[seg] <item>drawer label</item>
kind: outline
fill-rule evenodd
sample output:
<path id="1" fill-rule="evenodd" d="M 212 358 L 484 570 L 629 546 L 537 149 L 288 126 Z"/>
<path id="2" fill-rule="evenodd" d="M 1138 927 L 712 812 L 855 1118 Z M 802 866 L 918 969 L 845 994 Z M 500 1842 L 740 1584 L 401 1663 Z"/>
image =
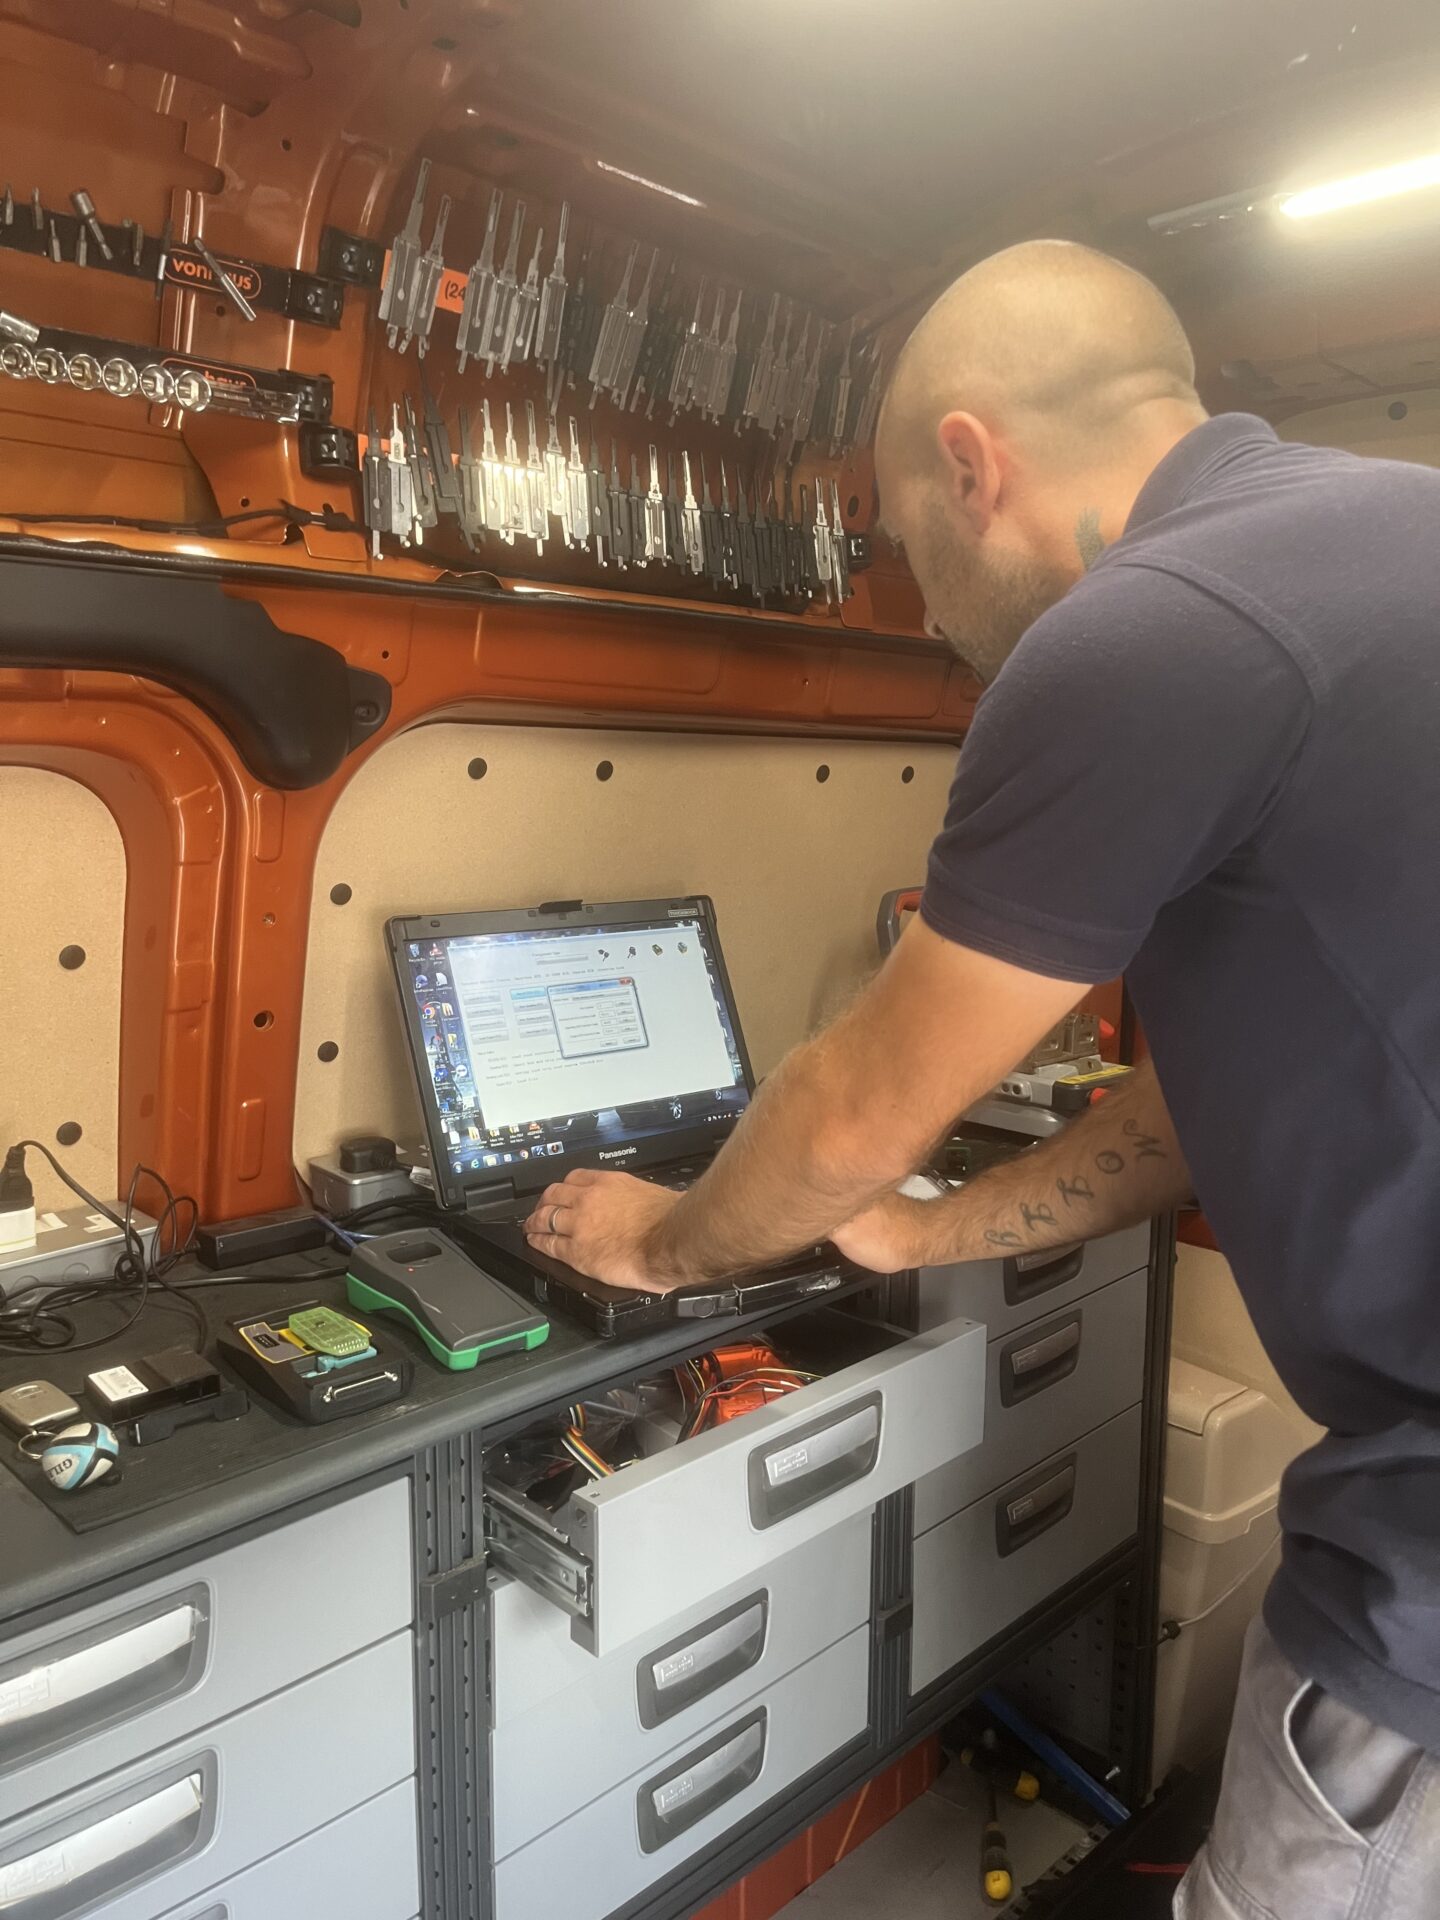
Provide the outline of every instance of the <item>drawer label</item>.
<path id="1" fill-rule="evenodd" d="M 50 1669 L 42 1665 L 0 1683 L 0 1726 L 42 1709 L 48 1703 L 51 1693 Z"/>
<path id="2" fill-rule="evenodd" d="M 799 1443 L 787 1449 L 772 1455 L 767 1459 L 767 1475 L 771 1486 L 780 1484 L 796 1474 L 806 1471 L 810 1464 L 810 1449 L 807 1443 Z"/>
<path id="3" fill-rule="evenodd" d="M 666 1815 L 693 1796 L 695 1789 L 694 1773 L 687 1773 L 654 1791 L 653 1798 L 657 1815 Z"/>
<path id="4" fill-rule="evenodd" d="M 667 1687 L 695 1670 L 696 1663 L 693 1652 L 687 1649 L 681 1651 L 653 1665 L 654 1681 L 658 1690 Z"/>
<path id="5" fill-rule="evenodd" d="M 0 1869 L 0 1905 L 7 1907 L 20 1904 L 66 1882 L 70 1877 L 67 1860 L 63 1847 L 52 1847 Z"/>

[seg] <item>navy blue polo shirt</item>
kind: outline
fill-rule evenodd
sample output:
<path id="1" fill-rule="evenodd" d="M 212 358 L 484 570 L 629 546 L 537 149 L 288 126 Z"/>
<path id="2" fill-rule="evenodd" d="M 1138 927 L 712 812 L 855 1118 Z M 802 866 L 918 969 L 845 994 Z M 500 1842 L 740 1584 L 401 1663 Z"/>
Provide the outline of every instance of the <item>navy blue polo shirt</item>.
<path id="1" fill-rule="evenodd" d="M 922 914 L 939 934 L 1050 977 L 1093 982 L 1126 973 L 1200 1199 L 1282 1380 L 1328 1436 L 1291 1466 L 1282 1488 L 1283 1562 L 1265 1607 L 1279 1645 L 1301 1671 L 1373 1719 L 1440 1753 L 1440 660 L 1440 471 L 1281 442 L 1261 419 L 1231 414 L 1197 427 L 1163 460 L 1142 489 L 1123 536 L 1025 636 L 979 704 L 931 860 Z"/>

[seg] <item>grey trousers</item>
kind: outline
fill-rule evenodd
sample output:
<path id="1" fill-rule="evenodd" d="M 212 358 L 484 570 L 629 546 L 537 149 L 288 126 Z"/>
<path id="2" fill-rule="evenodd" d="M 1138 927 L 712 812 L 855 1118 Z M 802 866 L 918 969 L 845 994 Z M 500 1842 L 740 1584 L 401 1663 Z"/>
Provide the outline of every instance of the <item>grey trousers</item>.
<path id="1" fill-rule="evenodd" d="M 1175 1920 L 1436 1920 L 1440 1915 L 1440 1760 L 1366 1719 L 1294 1671 L 1258 1617 L 1249 1633 L 1214 1828 L 1175 1896 Z"/>

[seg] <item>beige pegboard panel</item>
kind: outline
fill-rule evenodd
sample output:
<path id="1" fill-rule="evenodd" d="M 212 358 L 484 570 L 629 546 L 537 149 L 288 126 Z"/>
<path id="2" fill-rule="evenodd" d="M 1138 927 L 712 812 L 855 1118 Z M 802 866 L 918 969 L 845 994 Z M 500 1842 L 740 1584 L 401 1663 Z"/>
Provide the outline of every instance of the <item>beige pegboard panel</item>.
<path id="1" fill-rule="evenodd" d="M 620 900 L 695 892 L 711 894 L 755 1072 L 763 1076 L 789 1047 L 831 1015 L 876 965 L 875 918 L 883 893 L 922 879 L 926 852 L 941 820 L 956 755 L 951 745 L 806 740 L 447 723 L 419 728 L 387 744 L 361 769 L 336 806 L 319 850 L 311 914 L 294 1139 L 298 1167 L 349 1132 L 374 1129 L 403 1140 L 416 1138 L 418 1122 L 383 936 L 385 919 L 399 914 L 508 908 L 557 899 Z"/>
<path id="2" fill-rule="evenodd" d="M 5 906 L 0 940 L 0 1149 L 23 1136 L 45 1142 L 80 1181 L 101 1198 L 113 1198 L 116 1186 L 119 1031 L 126 868 L 121 835 L 109 811 L 95 796 L 68 778 L 34 769 L 0 766 L 0 896 Z M 31 1153 L 27 1163 L 41 1208 L 77 1204 L 39 1155 Z M 75 1125 L 81 1129 L 79 1141 L 64 1146 L 56 1134 Z"/>

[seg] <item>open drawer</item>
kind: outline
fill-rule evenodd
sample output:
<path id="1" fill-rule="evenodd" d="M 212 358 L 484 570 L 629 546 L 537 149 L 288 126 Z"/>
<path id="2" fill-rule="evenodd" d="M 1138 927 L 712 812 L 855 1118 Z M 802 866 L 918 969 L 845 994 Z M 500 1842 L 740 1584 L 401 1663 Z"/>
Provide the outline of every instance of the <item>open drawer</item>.
<path id="1" fill-rule="evenodd" d="M 791 1364 L 825 1376 L 781 1401 L 583 1486 L 554 1514 L 486 1478 L 485 1523 L 490 1561 L 571 1615 L 574 1642 L 601 1658 L 640 1636 L 662 1637 L 667 1621 L 964 1453 L 983 1438 L 986 1347 L 984 1327 L 961 1320 L 914 1337 L 830 1309 L 790 1320 L 775 1335 Z"/>

